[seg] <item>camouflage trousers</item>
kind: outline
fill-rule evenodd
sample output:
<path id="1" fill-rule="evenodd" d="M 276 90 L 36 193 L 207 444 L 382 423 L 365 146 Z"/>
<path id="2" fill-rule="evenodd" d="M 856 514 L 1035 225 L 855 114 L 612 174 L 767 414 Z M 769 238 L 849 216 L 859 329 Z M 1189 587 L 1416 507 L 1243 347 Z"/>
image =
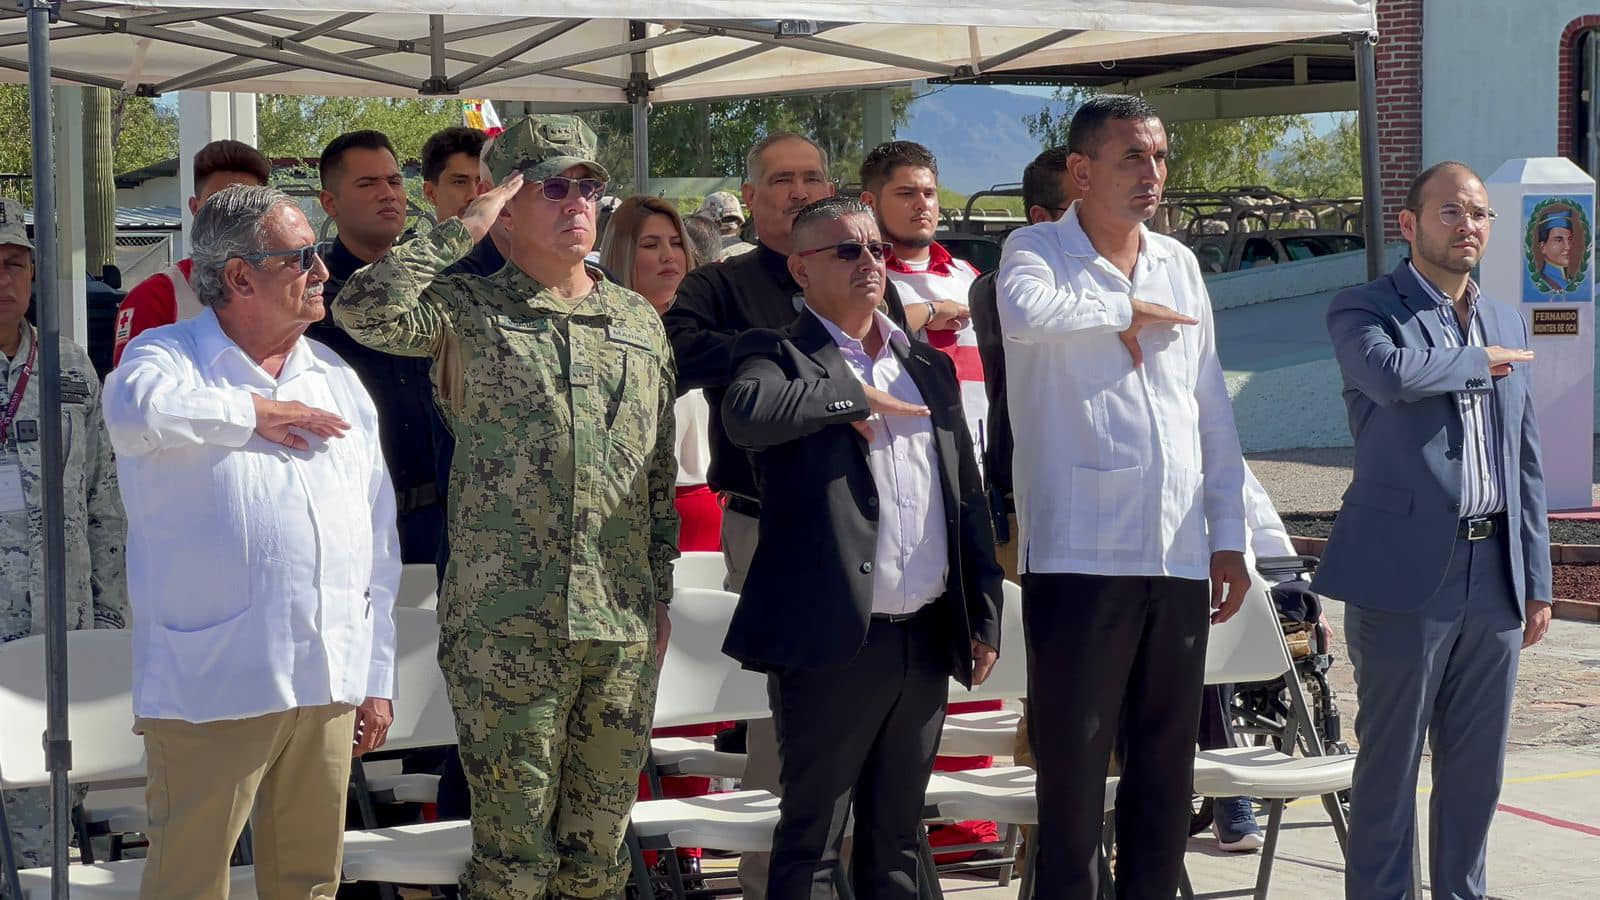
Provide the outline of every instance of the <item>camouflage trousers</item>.
<path id="1" fill-rule="evenodd" d="M 472 799 L 473 853 L 459 883 L 463 900 L 543 900 L 547 897 L 608 900 L 619 895 L 630 874 L 624 835 L 646 753 L 657 679 L 651 644 L 505 636 L 450 628 L 441 635 L 439 657 L 457 722 L 459 751 Z"/>
<path id="2" fill-rule="evenodd" d="M 38 787 L 7 790 L 3 792 L 4 812 L 11 834 L 12 846 L 17 855 L 17 869 L 23 869 L 49 866 L 51 861 L 50 804 L 50 787 Z M 80 803 L 86 793 L 85 789 L 73 788 L 73 796 Z M 0 899 L 8 896 L 4 878 L 0 876 Z"/>

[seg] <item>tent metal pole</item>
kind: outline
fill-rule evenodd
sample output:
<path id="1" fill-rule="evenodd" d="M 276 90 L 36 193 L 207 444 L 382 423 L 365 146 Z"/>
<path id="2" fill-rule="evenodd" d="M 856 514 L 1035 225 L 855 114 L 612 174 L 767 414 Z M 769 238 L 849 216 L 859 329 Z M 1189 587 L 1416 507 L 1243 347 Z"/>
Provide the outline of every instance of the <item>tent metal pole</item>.
<path id="1" fill-rule="evenodd" d="M 1375 280 L 1383 275 L 1385 267 L 1384 227 L 1378 140 L 1375 46 L 1378 37 L 1377 33 L 1355 33 L 1347 36 L 1355 52 L 1355 64 L 1359 99 L 1358 116 L 1362 177 L 1362 216 L 1368 279 Z"/>
<path id="2" fill-rule="evenodd" d="M 631 75 L 628 90 L 628 97 L 632 105 L 632 126 L 635 179 L 635 193 L 646 195 L 650 194 L 649 147 L 648 119 L 650 102 L 649 97 L 650 89 L 646 53 L 637 52 L 630 55 Z M 645 21 L 629 20 L 629 41 L 634 42 L 645 40 L 647 31 Z"/>
<path id="3" fill-rule="evenodd" d="M 56 296 L 58 252 L 55 217 L 54 153 L 49 54 L 49 27 L 59 7 L 53 0 L 28 0 L 27 11 L 30 113 L 34 209 L 35 276 L 40 363 L 37 382 L 40 396 L 41 482 L 44 533 L 43 598 L 36 598 L 46 609 L 47 700 L 46 765 L 51 777 L 52 899 L 63 900 L 69 896 L 67 875 L 71 804 L 68 777 L 71 766 L 71 746 L 68 738 L 64 528 L 59 335 L 60 329 L 58 300 Z"/>

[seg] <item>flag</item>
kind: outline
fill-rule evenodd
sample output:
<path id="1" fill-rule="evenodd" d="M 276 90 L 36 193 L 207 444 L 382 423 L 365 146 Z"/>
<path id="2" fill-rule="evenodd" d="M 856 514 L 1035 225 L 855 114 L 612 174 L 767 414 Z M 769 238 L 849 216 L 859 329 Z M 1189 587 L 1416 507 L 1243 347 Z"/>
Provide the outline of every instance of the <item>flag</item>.
<path id="1" fill-rule="evenodd" d="M 503 131 L 503 126 L 490 101 L 486 100 L 462 100 L 464 123 L 469 127 L 475 128 L 483 131 L 491 137 L 497 135 Z"/>

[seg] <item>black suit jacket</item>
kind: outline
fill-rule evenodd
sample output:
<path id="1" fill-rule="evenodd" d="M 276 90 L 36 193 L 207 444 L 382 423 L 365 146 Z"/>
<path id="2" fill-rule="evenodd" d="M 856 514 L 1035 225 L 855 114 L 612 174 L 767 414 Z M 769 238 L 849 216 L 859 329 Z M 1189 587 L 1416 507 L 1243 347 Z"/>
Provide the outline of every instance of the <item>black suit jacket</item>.
<path id="1" fill-rule="evenodd" d="M 746 666 L 759 670 L 844 665 L 860 651 L 870 622 L 880 504 L 862 436 L 849 423 L 870 417 L 866 395 L 827 330 L 815 316 L 806 312 L 784 330 L 754 330 L 739 338 L 732 352 L 735 375 L 722 404 L 722 422 L 732 443 L 751 452 L 761 506 L 758 544 L 723 649 Z M 994 541 L 951 358 L 916 340 L 906 350 L 894 349 L 929 407 L 934 430 L 950 560 L 947 590 L 934 604 L 943 643 L 947 643 L 952 676 L 971 686 L 971 642 L 974 638 L 999 649 L 1003 573 L 994 558 Z"/>
<path id="2" fill-rule="evenodd" d="M 711 456 L 707 479 L 712 490 L 751 500 L 759 499 L 746 454 L 730 443 L 720 420 L 723 394 L 734 373 L 732 351 L 740 335 L 753 328 L 781 329 L 795 322 L 802 311 L 801 291 L 788 272 L 787 257 L 761 244 L 756 249 L 717 263 L 696 267 L 681 282 L 673 305 L 662 318 L 674 351 L 677 367 L 677 388 L 680 394 L 696 388 L 703 389 L 710 408 L 709 437 Z M 903 328 L 905 324 L 904 310 L 891 282 L 886 282 L 884 302 L 889 316 Z"/>

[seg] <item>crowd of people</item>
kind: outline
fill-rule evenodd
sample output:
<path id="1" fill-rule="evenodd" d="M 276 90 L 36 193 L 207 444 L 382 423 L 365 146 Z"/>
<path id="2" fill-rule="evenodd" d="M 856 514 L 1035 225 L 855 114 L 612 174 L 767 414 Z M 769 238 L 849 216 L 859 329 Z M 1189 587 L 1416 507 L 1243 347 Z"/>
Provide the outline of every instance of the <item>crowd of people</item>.
<path id="1" fill-rule="evenodd" d="M 1168 139 L 1154 108 L 1134 97 L 1100 96 L 1077 110 L 1066 146 L 1044 151 L 1022 175 L 1027 225 L 1009 236 L 998 271 L 983 275 L 939 244 L 938 161 L 920 144 L 891 141 L 865 155 L 860 199 L 837 195 L 826 150 L 803 134 L 773 133 L 749 149 L 741 195 L 715 193 L 690 216 L 658 197 L 626 197 L 599 228 L 608 179 L 590 127 L 576 116 L 530 115 L 492 138 L 463 127 L 440 132 L 423 149 L 424 193 L 438 226 L 412 237 L 398 156 L 382 133 L 351 131 L 322 152 L 320 205 L 337 230 L 326 244 L 253 147 L 219 140 L 194 157 L 192 256 L 134 288 L 116 318 L 116 366 L 102 389 L 83 351 L 63 341 L 69 626 L 134 629 L 133 711 L 148 752 L 146 900 L 226 897 L 230 854 L 248 818 L 262 897 L 331 898 L 337 887 L 351 760 L 382 746 L 394 712 L 395 598 L 403 563 L 438 566 L 441 666 L 458 726 L 458 746 L 425 762 L 440 773 L 440 814 L 472 819 L 472 852 L 458 891 L 472 899 L 614 898 L 629 875 L 623 839 L 646 759 L 659 667 L 671 636 L 672 563 L 681 550 L 721 551 L 737 597 L 723 652 L 767 677 L 772 717 L 744 723 L 745 785 L 782 797 L 771 853 L 744 853 L 738 873 L 745 898 L 825 900 L 844 879 L 862 900 L 919 896 L 923 797 L 932 769 L 988 765 L 988 759 L 937 759 L 951 681 L 981 685 L 1001 654 L 1027 646 L 1028 698 L 1017 758 L 1037 767 L 1036 897 L 1069 900 L 1098 897 L 1106 773 L 1122 773 L 1115 811 L 1117 897 L 1174 897 L 1182 874 L 1196 740 L 1228 742 L 1226 701 L 1202 694 L 1208 630 L 1238 613 L 1252 579 L 1249 558 L 1293 552 L 1240 450 L 1201 270 L 1186 247 L 1148 228 L 1166 185 Z M 1544 635 L 1551 576 L 1525 325 L 1470 280 L 1495 215 L 1471 170 L 1448 162 L 1419 174 L 1399 221 L 1413 252 L 1392 275 L 1339 295 L 1328 314 L 1357 448 L 1355 477 L 1314 587 L 1345 603 L 1361 711 L 1345 893 L 1353 899 L 1401 897 L 1411 889 L 1415 783 L 1425 735 L 1434 739 L 1432 882 L 1459 897 L 1481 897 L 1518 652 Z M 33 251 L 16 204 L 0 200 L 0 642 L 41 631 L 37 338 L 28 321 Z M 21 863 L 48 861 L 48 797 L 18 790 L 3 797 Z M 1227 850 L 1261 845 L 1248 797 L 1219 800 L 1217 835 Z M 1021 582 L 1023 634 L 1001 635 L 1003 579 Z M 943 846 L 993 840 L 994 823 L 947 825 Z"/>

